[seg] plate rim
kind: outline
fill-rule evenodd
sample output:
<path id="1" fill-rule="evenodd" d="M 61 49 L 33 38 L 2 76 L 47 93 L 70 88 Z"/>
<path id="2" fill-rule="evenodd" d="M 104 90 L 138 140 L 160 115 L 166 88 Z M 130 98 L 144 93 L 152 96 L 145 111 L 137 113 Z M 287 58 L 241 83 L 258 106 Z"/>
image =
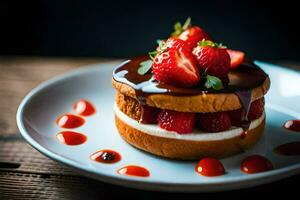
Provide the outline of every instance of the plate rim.
<path id="1" fill-rule="evenodd" d="M 232 190 L 256 186 L 264 184 L 294 175 L 300 172 L 300 163 L 266 172 L 248 175 L 246 179 L 238 177 L 227 180 L 219 180 L 214 182 L 192 183 L 178 183 L 154 181 L 146 181 L 148 180 L 139 178 L 122 176 L 113 176 L 85 167 L 77 162 L 59 155 L 37 142 L 31 135 L 29 131 L 26 130 L 23 119 L 23 114 L 27 104 L 36 96 L 52 85 L 52 84 L 61 82 L 65 80 L 82 74 L 100 70 L 104 68 L 115 67 L 121 64 L 122 60 L 115 60 L 113 61 L 108 61 L 90 65 L 77 69 L 71 70 L 44 81 L 28 92 L 19 105 L 16 115 L 17 126 L 24 139 L 34 148 L 47 157 L 70 167 L 91 178 L 110 183 L 122 186 L 125 184 L 129 187 L 143 189 L 147 190 L 181 192 L 208 192 Z M 282 68 L 281 66 L 261 61 L 254 61 L 259 65 L 266 65 L 278 68 Z M 287 68 L 283 68 L 294 72 L 298 71 Z M 257 185 L 252 183 L 256 181 L 260 181 Z M 127 62 L 124 59 L 123 62 Z"/>

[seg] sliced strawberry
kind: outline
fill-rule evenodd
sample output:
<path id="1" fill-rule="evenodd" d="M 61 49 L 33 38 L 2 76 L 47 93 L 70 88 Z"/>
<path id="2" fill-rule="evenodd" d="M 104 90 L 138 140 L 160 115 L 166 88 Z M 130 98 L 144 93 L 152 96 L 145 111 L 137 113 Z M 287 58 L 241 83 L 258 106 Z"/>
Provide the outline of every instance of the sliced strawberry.
<path id="1" fill-rule="evenodd" d="M 228 130 L 231 126 L 231 124 L 229 116 L 227 112 L 218 112 L 214 113 L 205 113 L 198 114 L 197 119 L 197 125 L 199 125 L 202 130 L 209 132 L 218 132 Z"/>
<path id="2" fill-rule="evenodd" d="M 193 113 L 180 112 L 169 110 L 162 110 L 159 115 L 158 118 L 158 123 L 160 127 L 166 130 L 170 131 L 174 131 L 180 134 L 183 134 L 190 133 L 193 131 L 195 120 L 195 114 Z"/>
<path id="3" fill-rule="evenodd" d="M 180 39 L 173 37 L 168 38 L 167 40 L 159 42 L 159 45 L 156 50 L 157 50 L 158 53 L 161 53 L 167 50 L 171 50 L 169 49 L 176 50 L 181 50 L 179 49 L 183 47 L 189 49 L 190 49 L 191 52 L 191 47 L 184 41 Z"/>
<path id="4" fill-rule="evenodd" d="M 198 46 L 197 45 L 197 43 L 202 40 L 204 39 L 207 40 L 212 40 L 212 37 L 207 34 L 204 30 L 197 26 L 192 26 L 181 33 L 178 37 L 180 39 L 186 42 L 192 47 Z"/>
<path id="5" fill-rule="evenodd" d="M 199 72 L 197 68 L 196 62 L 193 56 L 188 47 L 183 46 L 178 50 L 170 49 L 156 55 L 153 61 L 152 70 L 155 78 L 158 82 L 185 87 L 189 87 L 197 84 L 200 80 Z"/>
<path id="6" fill-rule="evenodd" d="M 222 81 L 223 85 L 227 85 L 229 81 L 228 75 L 230 68 L 230 58 L 227 52 L 224 48 L 217 44 L 207 40 L 203 41 L 201 41 L 198 46 L 194 48 L 193 53 L 194 54 L 199 66 L 200 70 L 204 71 L 208 74 L 220 78 Z"/>
<path id="7" fill-rule="evenodd" d="M 264 107 L 265 103 L 264 98 L 261 98 L 251 103 L 251 106 L 249 110 L 248 116 L 248 120 L 253 120 L 257 119 L 262 115 L 264 111 Z"/>
<path id="8" fill-rule="evenodd" d="M 233 69 L 239 66 L 243 62 L 245 57 L 245 53 L 241 51 L 239 51 L 227 49 L 227 53 L 229 54 L 230 58 L 230 67 Z"/>

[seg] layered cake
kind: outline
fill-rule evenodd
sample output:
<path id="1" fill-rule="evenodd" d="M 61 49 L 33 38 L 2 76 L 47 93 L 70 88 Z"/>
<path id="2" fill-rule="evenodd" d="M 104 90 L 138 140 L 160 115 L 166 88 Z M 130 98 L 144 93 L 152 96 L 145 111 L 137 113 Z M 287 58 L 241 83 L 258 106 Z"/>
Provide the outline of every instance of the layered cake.
<path id="1" fill-rule="evenodd" d="M 173 159 L 190 160 L 199 159 L 203 157 L 210 157 L 221 158 L 239 153 L 253 146 L 259 139 L 263 133 L 265 124 L 264 97 L 270 86 L 270 79 L 266 73 L 249 59 L 245 58 L 245 52 L 228 49 L 223 45 L 215 42 L 211 36 L 198 26 L 192 26 L 189 19 L 182 26 L 179 22 L 175 26 L 175 30 L 167 40 L 159 40 L 156 50 L 152 51 L 147 55 L 134 58 L 123 63 L 114 70 L 112 83 L 116 91 L 116 95 L 114 108 L 115 114 L 115 124 L 120 134 L 125 141 L 137 148 L 156 155 Z"/>

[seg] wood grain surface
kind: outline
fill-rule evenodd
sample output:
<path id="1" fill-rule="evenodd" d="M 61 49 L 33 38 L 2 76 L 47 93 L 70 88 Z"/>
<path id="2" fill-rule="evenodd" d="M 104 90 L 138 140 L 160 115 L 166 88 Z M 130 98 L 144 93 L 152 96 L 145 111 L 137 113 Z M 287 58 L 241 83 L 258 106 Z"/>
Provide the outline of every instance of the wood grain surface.
<path id="1" fill-rule="evenodd" d="M 33 57 L 0 57 L 0 163 L 0 200 L 5 199 L 107 199 L 120 198 L 143 199 L 201 199 L 224 198 L 233 196 L 242 199 L 256 198 L 262 191 L 266 194 L 280 196 L 287 193 L 296 194 L 300 181 L 300 175 L 296 176 L 274 183 L 250 189 L 240 190 L 231 192 L 213 193 L 191 194 L 176 194 L 156 192 L 150 192 L 125 188 L 104 183 L 83 177 L 71 169 L 44 156 L 27 144 L 20 135 L 15 123 L 15 116 L 18 105 L 26 93 L 43 81 L 61 73 L 87 65 L 101 62 L 103 63 L 113 61 L 109 59 L 53 58 Z"/>

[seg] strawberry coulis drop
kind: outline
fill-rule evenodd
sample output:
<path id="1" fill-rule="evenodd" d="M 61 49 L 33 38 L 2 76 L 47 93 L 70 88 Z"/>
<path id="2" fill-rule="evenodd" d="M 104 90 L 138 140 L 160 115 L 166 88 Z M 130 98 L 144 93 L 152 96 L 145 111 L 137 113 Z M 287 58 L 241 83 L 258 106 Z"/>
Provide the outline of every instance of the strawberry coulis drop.
<path id="1" fill-rule="evenodd" d="M 77 128 L 81 126 L 85 123 L 85 120 L 81 117 L 76 115 L 70 114 L 65 114 L 61 116 L 56 120 L 57 125 L 62 128 Z"/>
<path id="2" fill-rule="evenodd" d="M 292 142 L 284 144 L 283 144 L 275 148 L 274 151 L 275 153 L 286 156 L 295 156 L 300 155 L 300 141 L 294 141 L 296 142 Z"/>
<path id="3" fill-rule="evenodd" d="M 148 177 L 150 176 L 150 172 L 145 168 L 140 166 L 132 165 L 127 166 L 123 167 L 117 171 L 118 174 L 131 176 L 144 177 Z"/>
<path id="4" fill-rule="evenodd" d="M 80 100 L 76 102 L 73 106 L 74 111 L 78 114 L 84 116 L 88 116 L 93 115 L 96 111 L 95 107 L 88 101 L 83 99 L 84 100 Z"/>
<path id="5" fill-rule="evenodd" d="M 110 164 L 115 163 L 121 160 L 121 155 L 117 152 L 113 150 L 105 149 L 103 150 L 97 151 L 90 156 L 91 159 L 97 162 Z"/>
<path id="6" fill-rule="evenodd" d="M 286 122 L 285 123 L 283 126 L 285 128 L 291 131 L 300 132 L 300 120 L 290 120 Z"/>
<path id="7" fill-rule="evenodd" d="M 242 171 L 248 174 L 258 173 L 268 171 L 273 169 L 273 165 L 271 161 L 264 157 L 259 155 L 252 155 L 247 157 L 242 161 L 241 166 L 241 171 Z"/>
<path id="8" fill-rule="evenodd" d="M 218 159 L 207 157 L 208 158 L 204 158 L 199 161 L 195 168 L 195 171 L 200 174 L 204 176 L 206 176 L 210 177 L 224 175 L 225 173 L 225 169 L 223 165 Z"/>
<path id="9" fill-rule="evenodd" d="M 84 143 L 85 141 L 86 143 L 87 138 L 84 134 L 71 131 L 62 131 L 57 134 L 56 137 L 58 140 L 60 142 L 67 145 L 79 145 Z"/>

